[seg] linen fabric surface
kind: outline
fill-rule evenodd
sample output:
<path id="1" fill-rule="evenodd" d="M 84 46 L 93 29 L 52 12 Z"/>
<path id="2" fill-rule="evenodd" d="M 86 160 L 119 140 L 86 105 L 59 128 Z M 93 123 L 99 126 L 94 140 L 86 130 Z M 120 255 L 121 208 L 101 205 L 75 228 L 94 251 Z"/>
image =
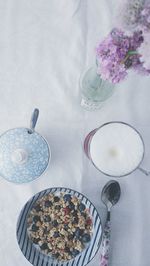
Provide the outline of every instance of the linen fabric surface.
<path id="1" fill-rule="evenodd" d="M 79 78 L 85 69 L 95 64 L 95 45 L 106 36 L 113 27 L 113 12 L 118 0 L 35 0 L 0 0 L 0 134 L 11 128 L 20 127 L 28 127 L 32 111 L 36 107 L 40 109 L 40 115 L 36 129 L 50 144 L 52 155 L 51 161 L 48 169 L 43 176 L 33 182 L 22 185 L 16 185 L 1 178 L 0 195 L 0 266 L 26 266 L 31 265 L 21 253 L 16 240 L 16 224 L 20 211 L 27 200 L 36 193 L 44 189 L 57 186 L 70 187 L 86 195 L 93 203 L 99 211 L 103 225 L 106 218 L 106 210 L 100 198 L 101 190 L 109 178 L 98 172 L 86 157 L 83 150 L 83 142 L 86 135 L 93 129 L 109 121 L 123 121 L 131 124 L 142 134 L 145 144 L 145 157 L 141 167 L 150 168 L 150 106 L 149 102 L 150 94 L 149 82 L 150 77 L 143 77 L 131 72 L 125 81 L 116 86 L 115 93 L 106 103 L 101 110 L 94 112 L 89 112 L 80 108 L 80 97 Z M 150 236 L 149 226 L 150 222 L 150 178 L 137 170 L 132 175 L 118 179 L 122 192 L 120 202 L 112 209 L 111 224 L 111 241 L 110 266 L 150 266 L 150 254 L 149 250 Z M 89 266 L 100 265 L 100 254 L 98 253 Z"/>

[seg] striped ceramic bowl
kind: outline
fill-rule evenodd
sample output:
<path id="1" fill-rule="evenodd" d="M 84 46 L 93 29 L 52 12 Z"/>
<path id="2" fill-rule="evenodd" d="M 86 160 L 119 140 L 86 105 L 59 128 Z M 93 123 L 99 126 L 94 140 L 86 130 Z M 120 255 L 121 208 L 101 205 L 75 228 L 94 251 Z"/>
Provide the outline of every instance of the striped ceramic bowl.
<path id="1" fill-rule="evenodd" d="M 35 266 L 76 266 L 76 265 L 80 266 L 84 266 L 88 264 L 94 257 L 99 249 L 102 231 L 101 222 L 99 215 L 96 209 L 92 203 L 82 194 L 74 190 L 66 188 L 50 188 L 36 194 L 26 203 L 21 212 L 18 219 L 17 226 L 17 240 L 20 248 L 23 254 L 30 263 Z M 52 193 L 59 193 L 62 192 L 69 194 L 74 195 L 80 199 L 80 201 L 84 203 L 89 210 L 93 223 L 93 227 L 92 238 L 89 245 L 78 255 L 73 259 L 69 261 L 63 262 L 58 261 L 55 259 L 40 252 L 30 240 L 27 233 L 27 220 L 28 214 L 35 203 L 38 199 L 47 194 Z"/>

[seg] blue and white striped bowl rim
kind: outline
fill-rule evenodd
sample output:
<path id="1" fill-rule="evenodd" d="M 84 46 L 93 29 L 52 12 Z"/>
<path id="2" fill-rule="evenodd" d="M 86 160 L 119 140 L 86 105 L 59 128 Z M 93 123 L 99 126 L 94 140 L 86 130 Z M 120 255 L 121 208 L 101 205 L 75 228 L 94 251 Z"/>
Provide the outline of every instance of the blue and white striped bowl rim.
<path id="1" fill-rule="evenodd" d="M 50 188 L 42 191 L 36 194 L 26 203 L 21 212 L 18 219 L 17 226 L 17 230 L 16 234 L 18 243 L 21 250 L 23 254 L 30 263 L 35 266 L 84 266 L 88 264 L 95 256 L 99 248 L 101 240 L 102 231 L 101 220 L 99 215 L 95 207 L 88 198 L 87 198 L 82 194 L 74 190 L 67 188 L 58 187 L 56 188 Z M 27 233 L 27 218 L 30 211 L 34 203 L 41 197 L 47 194 L 52 193 L 58 193 L 61 192 L 69 193 L 77 197 L 84 203 L 89 210 L 93 221 L 93 229 L 92 238 L 89 245 L 78 255 L 73 259 L 69 261 L 64 262 L 60 262 L 55 259 L 53 259 L 49 256 L 45 255 L 39 251 L 29 239 Z"/>

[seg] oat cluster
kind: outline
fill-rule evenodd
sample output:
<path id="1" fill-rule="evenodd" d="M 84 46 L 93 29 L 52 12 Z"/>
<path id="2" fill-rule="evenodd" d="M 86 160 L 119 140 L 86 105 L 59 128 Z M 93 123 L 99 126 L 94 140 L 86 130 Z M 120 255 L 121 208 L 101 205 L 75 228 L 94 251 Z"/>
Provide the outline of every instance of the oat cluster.
<path id="1" fill-rule="evenodd" d="M 28 235 L 31 241 L 39 248 L 41 252 L 54 258 L 60 261 L 67 261 L 72 259 L 76 257 L 89 243 L 91 239 L 92 233 L 92 220 L 90 216 L 89 211 L 86 207 L 77 197 L 70 194 L 61 193 L 58 195 L 50 193 L 44 196 L 37 200 L 35 204 L 32 208 L 27 219 Z"/>

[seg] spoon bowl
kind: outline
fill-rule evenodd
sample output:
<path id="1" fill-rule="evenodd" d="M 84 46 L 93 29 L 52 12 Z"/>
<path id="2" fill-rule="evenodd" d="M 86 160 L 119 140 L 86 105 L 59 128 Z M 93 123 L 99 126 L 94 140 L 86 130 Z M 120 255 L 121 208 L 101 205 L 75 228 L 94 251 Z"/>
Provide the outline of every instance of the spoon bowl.
<path id="1" fill-rule="evenodd" d="M 119 200 L 120 199 L 121 191 L 119 183 L 116 181 L 112 180 L 108 182 L 104 187 L 102 191 L 101 196 L 102 201 L 106 206 L 107 208 L 111 209 L 111 207 L 115 205 Z"/>

